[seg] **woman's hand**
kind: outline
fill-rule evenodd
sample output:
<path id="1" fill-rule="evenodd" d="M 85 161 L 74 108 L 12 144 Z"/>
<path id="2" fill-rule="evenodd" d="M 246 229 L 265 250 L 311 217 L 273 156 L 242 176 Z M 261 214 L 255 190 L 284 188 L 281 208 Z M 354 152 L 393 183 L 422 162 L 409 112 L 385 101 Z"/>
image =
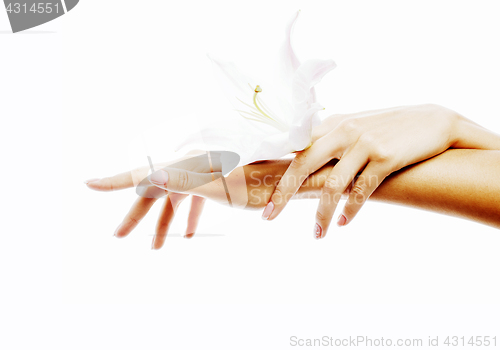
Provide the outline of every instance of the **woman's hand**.
<path id="1" fill-rule="evenodd" d="M 185 158 L 182 168 L 169 167 L 165 164 L 155 165 L 155 169 L 161 168 L 148 177 L 149 168 L 144 167 L 110 177 L 91 180 L 85 182 L 89 188 L 99 191 L 110 191 L 126 189 L 137 186 L 137 192 L 139 196 L 115 232 L 115 236 L 122 238 L 129 234 L 147 214 L 154 204 L 159 198 L 166 197 L 157 222 L 155 234 L 152 245 L 152 249 L 160 249 L 164 244 L 169 228 L 179 204 L 191 194 L 192 199 L 185 238 L 191 238 L 194 234 L 206 199 L 210 199 L 221 204 L 243 209 L 262 209 L 269 200 L 279 180 L 290 164 L 291 159 L 274 160 L 256 163 L 234 169 L 228 176 L 224 177 L 214 161 L 212 167 L 208 169 L 198 157 L 189 156 Z M 304 182 L 297 193 L 296 198 L 317 198 L 325 180 L 336 161 L 332 161 Z"/>
<path id="2" fill-rule="evenodd" d="M 323 187 L 317 212 L 314 233 L 315 238 L 324 238 L 341 195 L 352 182 L 353 186 L 342 214 L 338 218 L 337 225 L 342 226 L 352 221 L 365 202 L 387 176 L 404 167 L 427 159 L 439 154 L 459 143 L 459 121 L 462 117 L 450 110 L 436 105 L 422 105 L 378 110 L 346 115 L 335 115 L 327 119 L 315 130 L 314 141 L 310 148 L 297 154 L 278 185 L 263 213 L 263 219 L 271 220 L 277 217 L 307 177 L 332 159 L 340 159 L 332 170 Z"/>
<path id="3" fill-rule="evenodd" d="M 190 195 L 186 194 L 169 192 L 152 185 L 140 189 L 142 193 L 133 204 L 121 223 L 115 231 L 114 235 L 119 238 L 126 237 L 139 223 L 146 215 L 157 200 L 163 197 L 165 197 L 157 222 L 155 233 L 152 243 L 152 249 L 159 249 L 163 246 L 165 239 L 178 207 Z M 149 168 L 146 167 L 136 169 L 110 177 L 99 179 L 94 179 L 85 181 L 86 185 L 93 190 L 102 191 L 111 191 L 124 189 L 133 187 L 144 180 L 148 176 Z M 196 231 L 200 217 L 202 213 L 205 202 L 205 198 L 193 195 L 191 200 L 191 204 L 184 238 L 192 238 Z M 166 163 L 156 165 L 156 168 L 166 167 Z M 194 154 L 192 152 L 189 157 Z"/>
<path id="4" fill-rule="evenodd" d="M 390 175 L 370 198 L 380 201 L 434 211 L 475 221 L 500 228 L 500 186 L 497 180 L 500 164 L 500 151 L 466 150 L 449 150 L 429 160 L 405 168 Z M 158 249 L 163 245 L 169 226 L 178 204 L 190 194 L 202 203 L 192 203 L 187 233 L 194 232 L 205 198 L 224 204 L 229 204 L 227 193 L 229 193 L 233 207 L 248 209 L 260 209 L 265 207 L 283 175 L 290 166 L 291 159 L 283 159 L 261 162 L 234 169 L 224 180 L 218 174 L 214 174 L 215 181 L 208 181 L 207 174 L 203 172 L 174 169 L 166 167 L 155 172 L 157 185 L 144 187 L 138 186 L 140 196 L 134 204 L 116 232 L 118 237 L 125 237 L 146 214 L 159 197 L 168 194 L 158 221 L 153 248 Z M 110 177 L 88 182 L 88 186 L 94 190 L 109 191 L 133 187 L 143 180 L 142 183 L 151 182 L 153 176 L 148 177 L 148 168 L 143 168 Z M 337 161 L 332 160 L 305 180 L 293 198 L 319 198 L 325 183 Z M 492 134 L 491 145 L 497 141 L 496 149 L 500 149 L 500 137 Z M 172 191 L 186 192 L 181 194 Z M 349 189 L 343 195 L 348 195 Z"/>

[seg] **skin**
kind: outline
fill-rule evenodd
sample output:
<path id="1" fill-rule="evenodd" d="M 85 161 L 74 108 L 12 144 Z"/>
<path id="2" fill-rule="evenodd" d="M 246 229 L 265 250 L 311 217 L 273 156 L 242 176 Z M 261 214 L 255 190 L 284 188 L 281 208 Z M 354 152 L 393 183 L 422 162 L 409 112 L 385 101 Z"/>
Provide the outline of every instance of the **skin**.
<path id="1" fill-rule="evenodd" d="M 314 232 L 316 238 L 323 238 L 326 234 L 341 195 L 354 180 L 355 182 L 342 213 L 336 223 L 342 227 L 352 221 L 365 202 L 384 181 L 391 174 L 410 165 L 429 159 L 450 149 L 462 148 L 467 149 L 500 150 L 500 137 L 453 111 L 437 105 L 428 104 L 415 106 L 405 106 L 345 115 L 335 115 L 328 118 L 315 132 L 312 146 L 297 154 L 281 179 L 263 213 L 263 218 L 269 220 L 275 219 L 298 190 L 303 180 L 333 159 L 339 160 L 324 182 L 317 211 Z M 478 167 L 476 176 L 484 171 Z"/>
<path id="2" fill-rule="evenodd" d="M 122 222 L 116 229 L 114 235 L 119 238 L 127 236 L 139 223 L 158 199 L 164 198 L 161 211 L 157 221 L 154 237 L 152 243 L 152 249 L 158 249 L 162 247 L 171 223 L 180 204 L 189 196 L 188 194 L 168 192 L 151 185 L 143 189 L 141 194 L 134 203 Z M 99 179 L 96 178 L 85 181 L 88 187 L 97 191 L 112 191 L 125 189 L 137 186 L 148 174 L 149 168 L 143 167 L 111 177 Z M 191 204 L 184 238 L 192 238 L 196 230 L 206 199 L 195 195 L 191 199 Z M 201 151 L 193 151 L 175 162 L 187 159 L 192 161 L 183 163 L 185 168 L 191 171 L 201 172 L 211 170 L 204 162 L 196 161 L 197 156 L 206 153 Z M 156 168 L 168 166 L 170 163 L 161 163 L 156 165 Z"/>
<path id="3" fill-rule="evenodd" d="M 235 169 L 223 182 L 219 169 L 215 169 L 195 156 L 206 153 L 199 151 L 186 155 L 183 169 L 166 168 L 151 175 L 141 189 L 141 194 L 114 233 L 116 237 L 125 237 L 134 229 L 158 199 L 164 197 L 163 207 L 157 223 L 152 249 L 162 248 L 176 209 L 192 193 L 191 207 L 185 237 L 190 238 L 194 235 L 206 198 L 228 205 L 228 190 L 233 206 L 248 209 L 262 208 L 267 203 L 263 218 L 274 219 L 291 198 L 320 198 L 314 233 L 316 238 L 324 238 L 340 196 L 348 196 L 347 204 L 339 221 L 342 226 L 350 221 L 368 198 L 421 208 L 461 217 L 498 227 L 498 189 L 495 175 L 498 171 L 498 152 L 487 152 L 483 150 L 500 150 L 500 137 L 451 110 L 435 105 L 401 107 L 343 115 L 332 115 L 313 130 L 313 144 L 307 151 L 299 152 L 293 160 L 278 160 L 262 162 Z M 149 168 L 141 168 L 111 177 L 85 181 L 89 188 L 102 191 L 109 191 L 133 187 L 148 176 Z M 156 166 L 161 168 L 169 165 L 165 163 Z"/>
<path id="4" fill-rule="evenodd" d="M 500 229 L 500 184 L 497 180 L 500 172 L 500 151 L 457 149 L 450 149 L 428 160 L 399 170 L 388 176 L 374 192 L 369 199 L 429 210 L 471 220 Z M 169 168 L 154 172 L 157 182 L 149 188 L 156 194 L 161 193 L 166 197 L 158 222 L 152 248 L 159 249 L 163 245 L 170 225 L 175 215 L 176 208 L 189 194 L 213 200 L 222 204 L 228 204 L 222 178 L 197 186 L 192 185 L 201 178 L 212 174 Z M 234 206 L 239 206 L 248 209 L 261 209 L 267 204 L 280 179 L 289 167 L 292 159 L 264 161 L 235 169 L 225 180 Z M 93 190 L 108 191 L 135 187 L 137 177 L 146 177 L 148 173 L 147 167 L 90 182 L 86 185 Z M 303 183 L 293 198 L 319 198 L 330 173 L 335 168 L 337 161 L 333 160 L 308 177 Z M 138 197 L 116 232 L 116 237 L 126 237 L 146 215 L 158 198 Z M 203 204 L 199 203 L 191 206 L 190 219 L 195 218 L 196 222 L 191 224 L 190 233 L 194 233 Z M 187 191 L 179 196 L 171 191 Z M 350 195 L 348 186 L 343 195 Z"/>

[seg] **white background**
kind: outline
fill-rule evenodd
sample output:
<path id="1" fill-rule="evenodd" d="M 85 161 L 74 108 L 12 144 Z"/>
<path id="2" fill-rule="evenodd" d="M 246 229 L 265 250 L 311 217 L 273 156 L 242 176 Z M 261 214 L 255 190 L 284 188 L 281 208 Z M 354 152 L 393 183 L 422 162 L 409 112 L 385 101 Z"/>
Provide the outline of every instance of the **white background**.
<path id="1" fill-rule="evenodd" d="M 150 251 L 159 204 L 129 237 L 119 240 L 111 236 L 136 196 L 134 190 L 112 193 L 90 192 L 83 183 L 84 179 L 112 175 L 146 163 L 147 153 L 157 161 L 171 158 L 173 146 L 204 118 L 208 119 L 229 106 L 213 78 L 207 52 L 234 62 L 255 77 L 270 74 L 276 48 L 283 38 L 285 24 L 298 8 L 303 11 L 295 29 L 294 45 L 299 58 L 333 58 L 339 66 L 317 86 L 319 101 L 327 108 L 324 115 L 427 102 L 442 104 L 499 133 L 500 129 L 500 63 L 498 2 L 363 2 L 313 1 L 235 2 L 99 1 L 85 0 L 63 17 L 23 33 L 12 35 L 6 13 L 0 10 L 0 99 L 3 193 L 0 244 L 0 346 L 6 349 L 112 349 L 288 349 L 290 335 L 305 338 L 357 336 L 396 338 L 456 335 L 496 335 L 500 346 L 499 231 L 483 225 L 412 209 L 369 202 L 353 222 L 343 229 L 332 228 L 325 240 L 313 240 L 315 201 L 294 201 L 274 223 L 260 220 L 260 212 L 237 211 L 208 202 L 195 239 L 182 240 L 188 205 L 183 205 L 162 250 Z M 135 148 L 141 136 L 155 131 L 145 148 Z"/>

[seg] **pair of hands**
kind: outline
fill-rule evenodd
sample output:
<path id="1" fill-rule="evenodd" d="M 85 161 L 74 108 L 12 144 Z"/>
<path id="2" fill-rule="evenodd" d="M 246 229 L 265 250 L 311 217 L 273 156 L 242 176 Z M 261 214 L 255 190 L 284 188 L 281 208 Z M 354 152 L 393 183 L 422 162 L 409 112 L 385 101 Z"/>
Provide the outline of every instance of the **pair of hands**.
<path id="1" fill-rule="evenodd" d="M 343 115 L 332 115 L 313 131 L 313 145 L 305 151 L 298 152 L 276 186 L 272 195 L 259 197 L 268 201 L 253 206 L 258 208 L 267 203 L 262 218 L 269 220 L 276 218 L 308 178 L 320 168 L 328 173 L 321 192 L 314 231 L 314 238 L 323 238 L 329 228 L 334 212 L 342 194 L 349 192 L 348 200 L 337 223 L 342 226 L 350 222 L 373 192 L 388 175 L 404 167 L 430 158 L 457 144 L 456 124 L 460 116 L 451 110 L 435 105 L 401 107 Z M 203 185 L 186 187 L 186 171 L 168 170 L 169 178 L 165 178 L 165 172 L 157 171 L 149 178 L 150 182 L 144 190 L 153 194 L 139 197 L 115 232 L 116 237 L 126 237 L 147 213 L 158 198 L 166 197 L 157 222 L 155 237 L 152 243 L 152 250 L 161 248 L 178 207 L 189 195 L 193 194 L 185 237 L 190 238 L 194 235 L 206 198 L 222 201 L 226 199 L 221 188 L 224 178 Z M 108 178 L 87 181 L 87 186 L 95 190 L 107 191 L 132 187 L 148 176 L 149 168 L 142 168 Z M 243 202 L 248 199 L 248 192 L 236 186 L 238 194 L 232 198 Z M 211 176 L 212 169 L 194 169 L 204 177 Z M 335 166 L 327 166 L 332 159 L 340 159 Z M 265 162 L 257 165 L 263 167 L 269 166 Z M 238 180 L 237 174 L 231 179 Z M 190 176 L 191 181 L 197 177 Z"/>

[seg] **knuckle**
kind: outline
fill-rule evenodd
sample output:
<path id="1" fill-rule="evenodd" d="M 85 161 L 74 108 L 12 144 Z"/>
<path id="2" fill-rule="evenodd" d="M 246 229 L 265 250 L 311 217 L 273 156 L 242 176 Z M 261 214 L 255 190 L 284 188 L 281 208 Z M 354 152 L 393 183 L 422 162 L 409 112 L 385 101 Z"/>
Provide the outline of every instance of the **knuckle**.
<path id="1" fill-rule="evenodd" d="M 371 148 L 376 144 L 377 140 L 375 136 L 371 133 L 369 132 L 365 132 L 359 137 L 358 142 L 359 142 L 361 146 L 369 148 Z"/>
<path id="2" fill-rule="evenodd" d="M 371 152 L 373 159 L 374 160 L 380 162 L 388 162 L 393 160 L 394 156 L 394 151 L 382 145 L 377 145 L 372 147 L 371 148 Z"/>
<path id="3" fill-rule="evenodd" d="M 105 187 L 107 187 L 109 191 L 115 191 L 116 189 L 114 184 L 111 178 L 107 177 L 109 178 L 105 178 L 101 181 L 105 184 Z"/>
<path id="4" fill-rule="evenodd" d="M 351 133 L 359 129 L 359 122 L 358 120 L 353 118 L 354 119 L 347 119 L 343 121 L 339 124 L 340 129 L 344 132 L 347 133 Z"/>
<path id="5" fill-rule="evenodd" d="M 318 222 L 323 223 L 329 223 L 331 220 L 331 216 L 330 216 L 323 211 L 322 209 L 318 209 L 317 213 L 316 214 L 316 218 Z"/>
<path id="6" fill-rule="evenodd" d="M 293 170 L 297 170 L 300 169 L 306 165 L 307 161 L 306 154 L 305 156 L 303 152 L 298 154 L 297 154 L 293 160 L 292 161 L 289 167 Z"/>
<path id="7" fill-rule="evenodd" d="M 324 185 L 323 187 L 326 192 L 333 192 L 338 191 L 339 187 L 340 187 L 338 179 L 336 176 L 329 176 L 325 181 Z"/>
<path id="8" fill-rule="evenodd" d="M 366 187 L 362 185 L 357 185 L 355 184 L 352 189 L 351 188 L 350 194 L 352 197 L 356 202 L 360 201 L 364 202 L 365 201 L 366 193 Z"/>
<path id="9" fill-rule="evenodd" d="M 179 190 L 185 190 L 189 189 L 190 181 L 191 181 L 190 176 L 185 172 L 181 171 L 178 173 L 177 182 Z"/>
<path id="10" fill-rule="evenodd" d="M 127 220 L 128 225 L 130 225 L 135 226 L 139 224 L 140 220 L 140 219 L 133 217 L 128 217 Z"/>

